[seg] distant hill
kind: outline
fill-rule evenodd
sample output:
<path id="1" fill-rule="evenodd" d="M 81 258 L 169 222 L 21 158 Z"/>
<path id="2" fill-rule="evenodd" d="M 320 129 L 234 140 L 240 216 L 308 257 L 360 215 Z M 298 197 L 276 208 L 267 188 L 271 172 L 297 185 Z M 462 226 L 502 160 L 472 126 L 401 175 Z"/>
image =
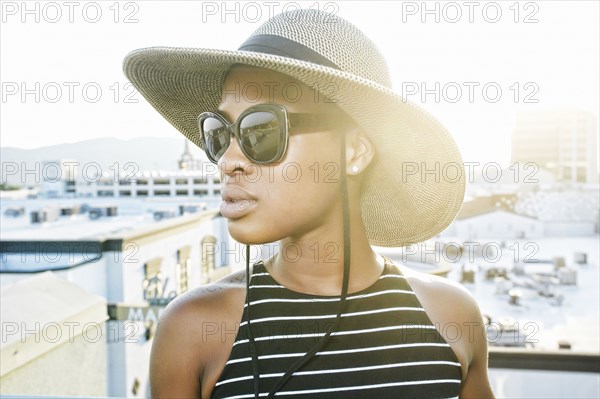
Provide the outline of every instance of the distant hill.
<path id="1" fill-rule="evenodd" d="M 185 140 L 179 137 L 167 138 L 141 137 L 133 139 L 125 140 L 114 138 L 101 138 L 72 143 L 55 145 L 31 149 L 25 149 L 9 147 L 0 147 L 0 157 L 2 165 L 2 171 L 1 182 L 18 185 L 36 185 L 36 174 L 30 173 L 25 175 L 24 171 L 41 170 L 44 161 L 58 161 L 64 159 L 73 160 L 83 165 L 94 162 L 100 165 L 103 171 L 110 173 L 117 162 L 121 170 L 127 162 L 135 162 L 140 170 L 178 170 L 178 162 L 184 150 Z M 204 153 L 194 145 L 189 142 L 189 150 L 196 159 L 206 159 Z M 37 176 L 38 180 L 44 179 L 41 172 Z M 14 167 L 18 168 L 17 173 L 13 174 Z M 80 171 L 82 166 L 78 166 Z"/>

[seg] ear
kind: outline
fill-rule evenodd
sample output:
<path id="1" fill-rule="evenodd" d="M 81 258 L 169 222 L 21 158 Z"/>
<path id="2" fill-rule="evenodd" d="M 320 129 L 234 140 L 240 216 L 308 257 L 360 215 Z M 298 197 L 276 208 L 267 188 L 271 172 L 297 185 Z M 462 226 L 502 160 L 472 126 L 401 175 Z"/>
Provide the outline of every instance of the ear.
<path id="1" fill-rule="evenodd" d="M 356 176 L 365 171 L 373 159 L 375 154 L 374 146 L 363 130 L 355 127 L 351 130 L 346 132 L 346 173 L 350 176 Z"/>

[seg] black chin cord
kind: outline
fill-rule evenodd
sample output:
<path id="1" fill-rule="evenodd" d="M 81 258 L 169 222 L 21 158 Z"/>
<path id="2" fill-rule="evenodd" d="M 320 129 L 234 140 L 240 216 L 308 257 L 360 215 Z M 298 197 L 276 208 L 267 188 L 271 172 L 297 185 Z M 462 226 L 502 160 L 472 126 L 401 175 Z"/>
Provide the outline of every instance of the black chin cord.
<path id="1" fill-rule="evenodd" d="M 246 321 L 248 336 L 251 361 L 253 373 L 254 393 L 255 399 L 259 399 L 259 389 L 260 377 L 258 367 L 258 358 L 253 334 L 251 329 L 250 322 L 251 319 L 250 314 L 250 283 L 251 277 L 249 264 L 250 254 L 250 246 L 246 244 L 246 317 Z"/>
<path id="2" fill-rule="evenodd" d="M 345 307 L 347 296 L 349 283 L 350 261 L 350 235 L 349 204 L 347 184 L 346 169 L 345 134 L 341 133 L 341 164 L 340 168 L 341 180 L 341 187 L 343 202 L 343 219 L 344 265 L 340 304 L 338 310 L 334 323 L 328 329 L 322 338 L 316 343 L 314 347 L 295 363 L 290 368 L 279 380 L 267 396 L 270 399 L 286 384 L 294 373 L 304 367 L 326 343 L 331 334 L 338 329 L 342 312 Z M 255 398 L 258 398 L 257 375 L 259 371 L 255 371 Z M 250 327 L 248 318 L 248 329 Z M 254 345 L 252 340 L 251 346 Z"/>

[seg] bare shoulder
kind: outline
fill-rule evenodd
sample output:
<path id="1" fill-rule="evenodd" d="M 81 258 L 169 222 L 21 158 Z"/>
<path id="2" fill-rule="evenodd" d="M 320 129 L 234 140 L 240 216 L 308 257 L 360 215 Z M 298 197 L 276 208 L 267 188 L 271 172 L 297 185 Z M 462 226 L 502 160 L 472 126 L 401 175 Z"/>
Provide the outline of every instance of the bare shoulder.
<path id="1" fill-rule="evenodd" d="M 164 310 L 159 320 L 152 348 L 150 363 L 150 377 L 152 397 L 206 397 L 216 382 L 231 349 L 243 309 L 245 294 L 245 273 L 241 271 L 227 276 L 215 282 L 189 291 L 176 297 Z"/>
<path id="2" fill-rule="evenodd" d="M 223 314 L 223 311 L 227 309 L 229 302 L 235 302 L 235 296 L 236 292 L 245 293 L 245 271 L 240 271 L 228 275 L 215 282 L 190 290 L 176 297 L 165 309 L 158 324 L 180 318 L 182 316 L 203 319 L 212 313 Z M 214 305 L 221 305 L 217 313 Z"/>
<path id="3" fill-rule="evenodd" d="M 421 302 L 435 302 L 435 308 L 448 308 L 457 322 L 475 317 L 479 317 L 480 311 L 477 302 L 470 292 L 461 284 L 443 277 L 425 273 L 419 272 L 402 265 L 398 266 L 417 295 Z"/>
<path id="4" fill-rule="evenodd" d="M 205 324 L 213 322 L 221 323 L 228 320 L 237 309 L 235 305 L 239 305 L 240 296 L 245 295 L 245 273 L 241 271 L 224 277 L 217 281 L 188 291 L 176 297 L 164 310 L 160 317 L 157 329 L 166 332 L 177 332 L 179 336 L 186 333 L 198 337 L 198 328 Z"/>
<path id="5" fill-rule="evenodd" d="M 431 320 L 440 333 L 451 346 L 462 366 L 463 377 L 460 398 L 490 398 L 494 397 L 489 381 L 487 367 L 488 350 L 484 323 L 478 304 L 470 292 L 462 285 L 446 278 L 415 271 L 402 265 L 398 265 Z"/>
<path id="6" fill-rule="evenodd" d="M 447 278 L 415 271 L 405 266 L 399 265 L 400 269 L 431 320 L 442 335 L 453 347 L 459 356 L 469 365 L 475 351 L 480 350 L 477 346 L 480 340 L 481 332 L 484 328 L 483 319 L 478 305 L 474 297 L 464 286 Z"/>

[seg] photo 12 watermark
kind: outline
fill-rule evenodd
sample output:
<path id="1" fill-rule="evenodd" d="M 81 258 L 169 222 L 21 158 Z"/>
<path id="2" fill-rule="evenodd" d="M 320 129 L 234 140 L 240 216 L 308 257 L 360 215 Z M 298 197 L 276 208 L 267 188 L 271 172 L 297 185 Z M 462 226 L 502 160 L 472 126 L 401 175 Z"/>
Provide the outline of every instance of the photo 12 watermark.
<path id="1" fill-rule="evenodd" d="M 0 96 L 3 104 L 14 103 L 30 104 L 35 103 L 39 104 L 44 103 L 48 104 L 81 103 L 94 104 L 102 102 L 111 102 L 117 104 L 134 104 L 139 102 L 140 95 L 130 82 L 112 82 L 104 83 L 91 81 L 83 82 L 71 81 L 31 82 L 3 81 L 1 85 L 1 92 Z"/>
<path id="2" fill-rule="evenodd" d="M 418 22 L 423 23 L 446 23 L 450 24 L 465 23 L 484 23 L 495 24 L 506 20 L 515 23 L 535 24 L 539 22 L 540 2 L 502 1 L 498 2 L 492 1 L 464 1 L 460 2 L 452 1 L 401 1 L 401 15 L 400 19 L 402 23 Z"/>
<path id="3" fill-rule="evenodd" d="M 17 23 L 28 24 L 34 23 L 57 24 L 65 23 L 70 24 L 78 23 L 97 24 L 101 22 L 132 24 L 139 23 L 140 5 L 144 2 L 136 1 L 2 1 L 0 5 L 2 24 L 9 24 Z"/>
<path id="4" fill-rule="evenodd" d="M 0 256 L 2 263 L 10 263 L 12 269 L 28 270 L 34 265 L 60 266 L 65 269 L 82 264 L 101 262 L 107 260 L 114 263 L 131 264 L 142 264 L 139 258 L 140 246 L 136 241 L 128 241 L 123 243 L 119 241 L 110 241 L 103 243 L 82 240 L 83 241 L 66 241 L 62 242 L 42 241 L 38 242 L 16 241 L 2 241 Z M 94 212 L 94 207 L 87 212 Z"/>
<path id="5" fill-rule="evenodd" d="M 403 248 L 398 257 L 401 262 L 416 261 L 426 264 L 438 264 L 442 263 L 459 264 L 472 263 L 476 261 L 483 261 L 487 263 L 498 263 L 509 258 L 515 263 L 537 263 L 541 261 L 535 256 L 540 252 L 540 247 L 538 243 L 534 241 L 516 241 L 507 244 L 506 241 L 497 240 L 475 241 L 465 240 L 463 241 L 435 241 L 434 244 L 425 242 L 410 244 Z"/>
<path id="6" fill-rule="evenodd" d="M 509 85 L 493 81 L 483 82 L 472 81 L 458 82 L 455 81 L 451 82 L 402 82 L 401 89 L 401 94 L 405 102 L 410 101 L 424 103 L 447 103 L 451 104 L 460 103 L 477 103 L 482 102 L 492 104 L 498 103 L 504 101 L 527 104 L 536 104 L 540 101 L 538 96 L 540 89 L 539 85 L 535 82 L 514 82 Z"/>
<path id="7" fill-rule="evenodd" d="M 141 169 L 138 163 L 134 162 L 127 162 L 123 163 L 115 162 L 104 169 L 100 163 L 94 161 L 88 162 L 81 162 L 73 160 L 62 160 L 60 161 L 26 162 L 7 161 L 0 163 L 1 177 L 1 182 L 14 181 L 18 181 L 22 184 L 56 183 L 63 182 L 76 182 L 87 184 L 98 184 L 129 182 L 141 176 Z"/>

